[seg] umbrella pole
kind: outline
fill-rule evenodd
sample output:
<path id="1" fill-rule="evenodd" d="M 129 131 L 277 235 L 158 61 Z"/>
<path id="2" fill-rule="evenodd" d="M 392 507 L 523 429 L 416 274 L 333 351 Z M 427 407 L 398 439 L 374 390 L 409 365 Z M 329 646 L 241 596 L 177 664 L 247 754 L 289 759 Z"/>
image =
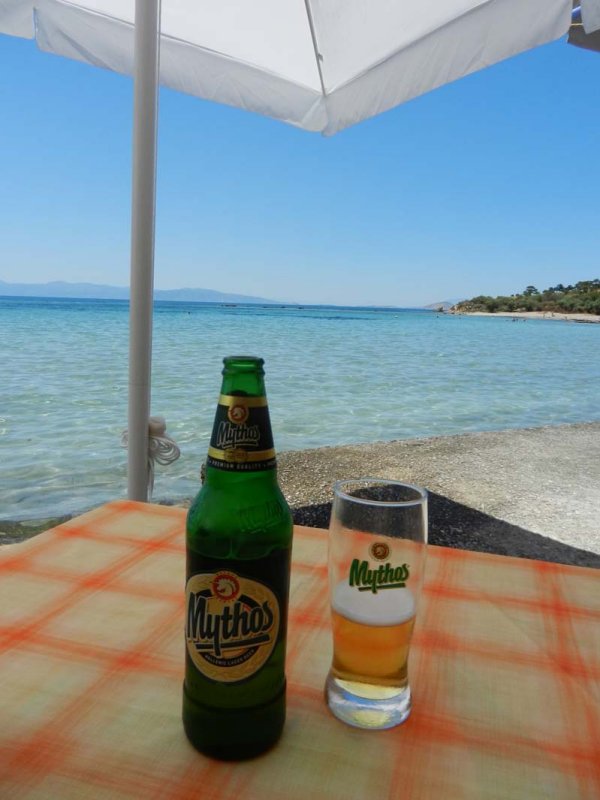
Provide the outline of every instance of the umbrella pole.
<path id="1" fill-rule="evenodd" d="M 136 0 L 135 17 L 135 44 L 132 207 L 130 298 L 128 436 L 128 496 L 130 500 L 148 501 L 148 424 L 150 413 L 152 335 L 156 170 L 156 157 L 160 24 L 160 0 Z"/>

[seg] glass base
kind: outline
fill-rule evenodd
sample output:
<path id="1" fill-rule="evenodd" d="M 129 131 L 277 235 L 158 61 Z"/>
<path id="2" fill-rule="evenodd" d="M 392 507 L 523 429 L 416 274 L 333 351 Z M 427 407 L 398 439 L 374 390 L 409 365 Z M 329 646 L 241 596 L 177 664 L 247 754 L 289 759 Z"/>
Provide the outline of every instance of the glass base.
<path id="1" fill-rule="evenodd" d="M 401 724 L 409 717 L 411 709 L 411 693 L 409 684 L 400 687 L 384 686 L 338 678 L 330 672 L 325 687 L 327 703 L 334 716 L 349 725 L 364 729 L 381 730 L 391 728 Z"/>

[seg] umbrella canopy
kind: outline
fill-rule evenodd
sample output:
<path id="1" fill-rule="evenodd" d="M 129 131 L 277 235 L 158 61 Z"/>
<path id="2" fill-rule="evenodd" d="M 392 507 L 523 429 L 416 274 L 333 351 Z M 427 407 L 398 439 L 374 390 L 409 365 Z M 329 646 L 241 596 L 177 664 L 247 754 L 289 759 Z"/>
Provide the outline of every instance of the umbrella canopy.
<path id="1" fill-rule="evenodd" d="M 394 0 L 220 0 L 161 0 L 160 84 L 198 96 L 264 114 L 308 130 L 331 134 L 439 86 L 565 34 L 570 26 L 572 0 L 422 0 L 413 3 Z M 133 74 L 133 48 L 134 0 L 0 0 L 0 31 L 35 38 L 42 49 L 124 73 Z"/>
<path id="2" fill-rule="evenodd" d="M 41 49 L 122 73 L 135 75 L 130 305 L 129 434 L 128 494 L 131 499 L 143 500 L 147 498 L 152 321 L 157 97 L 157 84 L 273 117 L 304 129 L 330 135 L 449 82 L 568 33 L 571 21 L 572 0 L 421 0 L 415 3 L 399 0 L 219 0 L 0 0 L 0 32 L 35 39 Z M 581 0 L 581 16 L 586 35 L 600 28 L 600 0 Z"/>

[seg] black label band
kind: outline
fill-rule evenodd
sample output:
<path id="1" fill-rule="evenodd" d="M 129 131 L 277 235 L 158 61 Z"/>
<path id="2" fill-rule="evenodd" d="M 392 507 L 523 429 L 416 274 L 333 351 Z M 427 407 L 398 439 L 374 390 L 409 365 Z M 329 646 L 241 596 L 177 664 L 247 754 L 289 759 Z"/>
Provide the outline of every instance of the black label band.
<path id="1" fill-rule="evenodd" d="M 274 469 L 276 462 L 267 401 L 265 397 L 250 397 L 227 395 L 220 395 L 207 460 L 208 466 L 229 471 L 250 471 Z"/>

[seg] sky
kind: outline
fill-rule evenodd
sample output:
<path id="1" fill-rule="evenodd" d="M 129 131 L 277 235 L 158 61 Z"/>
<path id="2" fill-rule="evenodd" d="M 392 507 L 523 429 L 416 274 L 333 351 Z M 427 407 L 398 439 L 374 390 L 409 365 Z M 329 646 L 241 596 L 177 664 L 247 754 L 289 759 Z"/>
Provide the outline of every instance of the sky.
<path id="1" fill-rule="evenodd" d="M 558 41 L 521 55 L 450 84 L 329 138 L 295 129 L 280 122 L 163 89 L 160 93 L 157 194 L 155 288 L 198 287 L 300 303 L 355 305 L 418 306 L 449 299 L 515 293 L 532 284 L 540 288 L 600 277 L 600 55 Z M 125 286 L 129 283 L 131 167 L 132 79 L 39 51 L 32 42 L 0 35 L 0 281 L 34 283 L 60 280 Z"/>

